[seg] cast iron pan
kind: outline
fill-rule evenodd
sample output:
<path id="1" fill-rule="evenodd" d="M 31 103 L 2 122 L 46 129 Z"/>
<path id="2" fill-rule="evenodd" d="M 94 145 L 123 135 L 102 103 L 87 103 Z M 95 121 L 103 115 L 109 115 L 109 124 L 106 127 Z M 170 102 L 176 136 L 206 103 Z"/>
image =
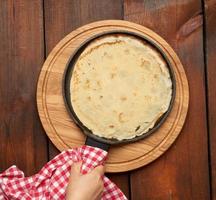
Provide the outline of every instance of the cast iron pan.
<path id="1" fill-rule="evenodd" d="M 163 123 L 167 117 L 171 110 L 174 102 L 175 95 L 176 89 L 176 85 L 174 73 L 171 65 L 165 54 L 155 43 L 155 42 L 148 38 L 143 36 L 136 33 L 125 31 L 120 30 L 118 31 L 113 31 L 105 32 L 98 34 L 93 37 L 90 38 L 81 45 L 74 53 L 71 57 L 64 74 L 63 83 L 63 95 L 66 107 L 70 115 L 79 128 L 83 131 L 83 133 L 87 136 L 85 144 L 91 146 L 97 147 L 102 149 L 108 151 L 110 145 L 116 145 L 118 144 L 134 142 L 142 139 L 148 136 L 158 129 Z M 70 84 L 73 73 L 73 69 L 76 62 L 79 56 L 83 51 L 88 44 L 93 40 L 105 35 L 109 35 L 107 34 L 125 34 L 130 36 L 134 36 L 138 38 L 143 40 L 151 45 L 156 48 L 166 62 L 169 70 L 170 76 L 172 83 L 172 96 L 170 104 L 168 109 L 167 112 L 162 115 L 157 121 L 152 129 L 151 129 L 147 132 L 141 135 L 131 139 L 127 139 L 120 141 L 116 139 L 111 139 L 100 137 L 92 133 L 93 132 L 81 122 L 74 111 L 72 106 L 71 99 L 70 88 Z"/>

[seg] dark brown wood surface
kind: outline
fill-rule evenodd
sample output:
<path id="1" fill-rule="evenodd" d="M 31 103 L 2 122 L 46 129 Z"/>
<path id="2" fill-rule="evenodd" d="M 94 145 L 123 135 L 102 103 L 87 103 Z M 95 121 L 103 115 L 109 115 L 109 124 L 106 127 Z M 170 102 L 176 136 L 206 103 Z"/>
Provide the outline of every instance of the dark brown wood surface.
<path id="1" fill-rule="evenodd" d="M 196 0 L 190 1 L 179 2 L 171 0 L 153 2 L 155 1 L 138 1 L 126 0 L 124 8 L 125 19 L 131 21 L 141 24 L 150 28 L 159 34 L 169 42 L 179 56 L 184 67 L 189 81 L 190 94 L 189 111 L 185 126 L 176 142 L 168 152 L 161 157 L 155 162 L 147 166 L 132 173 L 131 177 L 132 199 L 209 199 L 208 156 L 207 136 L 206 115 L 205 88 L 204 75 L 203 44 L 202 21 L 202 7 L 201 2 Z"/>
<path id="2" fill-rule="evenodd" d="M 214 0 L 206 0 L 204 5 L 205 7 L 205 28 L 204 32 L 205 36 L 205 52 L 206 58 L 205 56 L 206 66 L 206 72 L 207 78 L 206 82 L 208 87 L 207 93 L 208 105 L 208 114 L 209 136 L 209 147 L 210 153 L 209 151 L 210 162 L 209 160 L 210 166 L 210 171 L 211 169 L 210 177 L 211 183 L 212 199 L 216 199 L 216 100 L 215 102 L 216 96 L 216 84 L 215 80 L 216 76 L 216 1 Z"/>
<path id="3" fill-rule="evenodd" d="M 214 80 L 216 76 L 216 50 L 216 0 L 184 0 L 123 0 L 38 0 L 2 1 L 0 3 L 0 140 L 0 172 L 14 164 L 24 171 L 28 176 L 37 172 L 45 163 L 59 152 L 47 138 L 38 117 L 35 99 L 37 79 L 42 65 L 46 57 L 59 40 L 78 27 L 90 22 L 106 19 L 123 19 L 143 25 L 155 31 L 170 43 L 180 58 L 184 67 L 189 81 L 190 93 L 190 100 L 189 111 L 186 122 L 181 134 L 173 146 L 161 157 L 147 166 L 131 172 L 119 174 L 112 174 L 108 175 L 125 193 L 130 200 L 165 200 L 169 199 L 202 200 L 216 199 L 216 163 L 215 159 L 216 153 L 216 139 L 215 132 L 216 108 L 215 104 L 216 92 Z"/>
<path id="4" fill-rule="evenodd" d="M 42 65 L 44 61 L 43 7 L 41 1 L 0 1 L 0 170 L 2 171 L 10 166 L 14 164 L 26 172 L 28 176 L 38 171 L 47 161 L 47 138 L 43 130 L 37 113 L 36 102 L 36 93 L 37 79 Z"/>

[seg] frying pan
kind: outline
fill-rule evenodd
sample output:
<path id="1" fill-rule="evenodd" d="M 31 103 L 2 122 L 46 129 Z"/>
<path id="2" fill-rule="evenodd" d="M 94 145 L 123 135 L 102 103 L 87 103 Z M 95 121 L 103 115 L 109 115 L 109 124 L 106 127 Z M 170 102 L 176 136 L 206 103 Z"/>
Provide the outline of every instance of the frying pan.
<path id="1" fill-rule="evenodd" d="M 174 73 L 171 65 L 166 55 L 158 45 L 154 41 L 149 38 L 144 36 L 137 33 L 127 31 L 119 30 L 117 31 L 113 31 L 103 32 L 92 37 L 87 40 L 81 44 L 79 48 L 77 48 L 71 57 L 67 65 L 64 73 L 63 82 L 63 96 L 66 108 L 69 114 L 78 127 L 82 130 L 83 133 L 87 136 L 85 144 L 91 146 L 97 147 L 102 149 L 108 151 L 110 145 L 114 145 L 128 143 L 137 141 L 145 138 L 157 130 L 163 123 L 169 114 L 172 108 L 174 102 L 176 90 L 176 85 Z M 96 135 L 87 127 L 80 121 L 75 112 L 72 105 L 70 89 L 71 79 L 73 74 L 73 70 L 76 62 L 78 58 L 83 51 L 91 41 L 105 35 L 109 35 L 112 34 L 125 34 L 130 36 L 134 36 L 146 42 L 158 50 L 158 51 L 166 63 L 168 67 L 169 72 L 172 83 L 172 95 L 169 107 L 167 111 L 157 120 L 153 128 L 151 128 L 148 132 L 141 134 L 141 135 L 131 139 L 126 139 L 120 141 L 116 139 L 110 139 L 102 137 Z"/>

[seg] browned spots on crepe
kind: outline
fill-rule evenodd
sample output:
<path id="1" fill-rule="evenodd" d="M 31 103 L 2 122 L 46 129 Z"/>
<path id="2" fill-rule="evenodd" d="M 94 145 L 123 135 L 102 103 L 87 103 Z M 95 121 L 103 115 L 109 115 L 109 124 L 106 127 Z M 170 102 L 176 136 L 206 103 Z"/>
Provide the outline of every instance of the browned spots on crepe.
<path id="1" fill-rule="evenodd" d="M 129 55 L 130 51 L 129 49 L 125 49 L 124 51 L 127 55 L 128 53 Z"/>
<path id="2" fill-rule="evenodd" d="M 152 97 L 150 96 L 145 95 L 144 97 L 146 101 L 150 102 L 152 99 Z"/>
<path id="3" fill-rule="evenodd" d="M 139 66 L 144 67 L 145 67 L 145 66 L 150 64 L 150 62 L 144 59 L 141 59 L 141 65 Z"/>
<path id="4" fill-rule="evenodd" d="M 111 73 L 111 79 L 113 79 L 116 75 L 116 73 Z"/>
<path id="5" fill-rule="evenodd" d="M 76 67 L 76 70 L 79 71 L 80 70 L 80 66 L 79 63 Z"/>
<path id="6" fill-rule="evenodd" d="M 74 72 L 73 75 L 74 80 L 72 81 L 74 81 L 74 85 L 78 84 L 79 82 L 79 80 L 77 72 Z"/>
<path id="7" fill-rule="evenodd" d="M 101 99 L 104 97 L 101 95 L 100 98 Z"/>
<path id="8" fill-rule="evenodd" d="M 114 128 L 116 126 L 112 125 L 109 125 L 109 128 Z"/>
<path id="9" fill-rule="evenodd" d="M 136 127 L 135 131 L 138 131 L 140 129 L 140 125 Z"/>
<path id="10" fill-rule="evenodd" d="M 118 118 L 119 122 L 122 122 L 120 123 L 124 122 L 123 117 L 123 113 L 121 113 L 123 112 L 119 113 Z"/>
<path id="11" fill-rule="evenodd" d="M 126 101 L 127 99 L 127 97 L 123 96 L 119 99 L 121 99 L 121 101 Z"/>
<path id="12" fill-rule="evenodd" d="M 90 101 L 91 100 L 91 96 L 89 96 L 86 98 Z"/>
<path id="13" fill-rule="evenodd" d="M 98 81 L 96 82 L 99 87 L 101 87 L 101 83 L 102 82 Z"/>
<path id="14" fill-rule="evenodd" d="M 90 88 L 90 80 L 87 79 L 85 82 L 85 88 Z"/>
<path id="15" fill-rule="evenodd" d="M 158 78 L 158 75 L 156 74 L 154 74 L 153 78 L 156 79 Z"/>

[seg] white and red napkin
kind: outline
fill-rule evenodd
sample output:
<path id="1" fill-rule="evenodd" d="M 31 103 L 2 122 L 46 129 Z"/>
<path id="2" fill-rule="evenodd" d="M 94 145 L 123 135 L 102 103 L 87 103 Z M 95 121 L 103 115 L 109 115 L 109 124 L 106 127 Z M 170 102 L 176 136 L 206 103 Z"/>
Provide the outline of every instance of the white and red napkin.
<path id="1" fill-rule="evenodd" d="M 0 175 L 0 200 L 5 199 L 14 200 L 12 199 L 25 200 L 35 200 L 60 199 L 65 199 L 65 194 L 67 186 L 69 180 L 71 165 L 75 162 L 82 161 L 83 163 L 81 170 L 83 174 L 87 173 L 97 166 L 103 164 L 107 156 L 107 152 L 100 149 L 88 146 L 81 146 L 83 147 L 68 150 L 63 152 L 47 163 L 38 173 L 34 175 L 29 177 L 25 177 L 23 172 L 15 166 L 13 166 L 8 169 L 1 174 Z M 127 199 L 120 189 L 106 177 L 104 175 L 103 179 L 104 185 L 104 191 L 102 196 L 102 200 L 127 200 Z"/>

